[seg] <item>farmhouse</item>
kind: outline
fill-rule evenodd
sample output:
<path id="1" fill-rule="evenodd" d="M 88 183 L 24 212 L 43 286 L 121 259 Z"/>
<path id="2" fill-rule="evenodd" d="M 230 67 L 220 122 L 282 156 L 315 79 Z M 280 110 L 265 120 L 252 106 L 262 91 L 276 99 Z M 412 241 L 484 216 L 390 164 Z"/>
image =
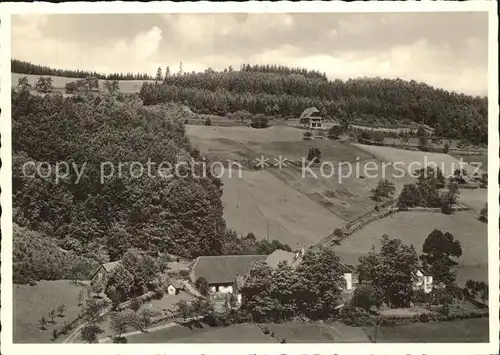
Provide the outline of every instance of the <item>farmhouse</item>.
<path id="1" fill-rule="evenodd" d="M 238 287 L 238 283 L 243 281 L 240 277 L 237 282 L 237 276 L 243 276 L 249 271 L 253 263 L 257 261 L 266 262 L 267 255 L 230 255 L 228 256 L 201 256 L 194 260 L 190 267 L 190 272 L 189 277 L 194 284 L 197 279 L 202 277 L 206 279 L 212 292 L 219 293 L 236 293 Z"/>
<path id="2" fill-rule="evenodd" d="M 167 288 L 167 293 L 170 295 L 175 295 L 179 293 L 179 291 L 183 290 L 185 288 L 184 285 L 176 280 L 173 280 L 169 282 Z"/>
<path id="3" fill-rule="evenodd" d="M 320 114 L 320 111 L 315 107 L 310 107 L 306 109 L 305 109 L 301 115 L 299 119 L 301 124 L 306 128 L 313 129 L 323 129 L 323 121 L 324 121 Z"/>
<path id="4" fill-rule="evenodd" d="M 91 278 L 91 282 L 97 281 L 101 281 L 105 282 L 108 276 L 121 262 L 120 260 L 112 262 L 111 262 L 99 265 L 99 266 L 96 270 Z"/>
<path id="5" fill-rule="evenodd" d="M 415 282 L 414 281 L 413 289 L 416 290 L 421 290 L 425 293 L 429 293 L 432 291 L 433 287 L 433 278 L 431 275 L 425 274 L 424 273 L 421 269 L 417 269 L 416 273 L 415 274 L 417 278 Z"/>

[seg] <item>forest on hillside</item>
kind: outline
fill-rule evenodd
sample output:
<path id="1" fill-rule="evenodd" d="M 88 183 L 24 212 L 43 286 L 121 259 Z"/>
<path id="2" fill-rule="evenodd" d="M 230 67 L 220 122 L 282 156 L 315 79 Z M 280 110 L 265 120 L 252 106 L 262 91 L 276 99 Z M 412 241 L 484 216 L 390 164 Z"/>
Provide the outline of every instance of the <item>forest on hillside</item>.
<path id="1" fill-rule="evenodd" d="M 178 72 L 173 74 L 168 66 L 164 71 L 159 67 L 154 82 L 144 82 L 140 92 L 140 97 L 146 106 L 167 102 L 180 102 L 186 104 L 195 112 L 225 116 L 236 111 L 245 110 L 253 114 L 263 114 L 280 117 L 298 117 L 306 107 L 315 106 L 321 111 L 322 115 L 333 119 L 348 118 L 352 123 L 385 126 L 407 126 L 413 123 L 428 125 L 436 129 L 435 134 L 442 137 L 464 139 L 475 145 L 480 143 L 487 144 L 488 134 L 488 97 L 475 97 L 432 87 L 424 83 L 399 79 L 367 78 L 328 80 L 325 74 L 318 71 L 287 67 L 282 65 L 258 65 L 242 64 L 239 70 L 234 70 L 230 67 L 220 71 L 215 71 L 209 68 L 203 72 L 182 72 L 182 62 Z M 149 80 L 154 79 L 146 74 L 112 74 L 106 75 L 93 72 L 54 69 L 12 59 L 12 72 L 28 74 L 65 76 L 79 78 L 91 76 L 109 80 Z"/>
<path id="2" fill-rule="evenodd" d="M 487 143 L 488 101 L 486 97 L 475 97 L 435 88 L 426 84 L 398 79 L 364 78 L 328 81 L 322 74 L 303 72 L 276 66 L 243 66 L 241 71 L 226 70 L 220 73 L 209 69 L 202 73 L 187 73 L 165 76 L 163 83 L 144 83 L 140 93 L 145 105 L 152 105 L 169 101 L 182 102 L 190 106 L 195 112 L 216 114 L 222 116 L 241 110 L 246 110 L 253 114 L 259 113 L 281 117 L 298 117 L 306 107 L 315 106 L 326 116 L 335 119 L 349 115 L 352 122 L 361 123 L 388 125 L 408 124 L 412 122 L 428 125 L 436 129 L 436 135 L 468 140 L 473 144 Z"/>
<path id="3" fill-rule="evenodd" d="M 98 73 L 94 71 L 58 69 L 56 69 L 45 66 L 37 65 L 30 62 L 15 59 L 11 59 L 11 72 L 13 73 L 37 75 L 66 77 L 73 78 L 82 78 L 93 77 L 104 80 L 153 80 L 154 78 L 147 74 L 143 73 L 114 73 L 108 74 Z"/>
<path id="4" fill-rule="evenodd" d="M 82 95 L 64 98 L 62 94 L 33 95 L 28 89 L 12 92 L 12 157 L 13 221 L 20 227 L 14 236 L 14 282 L 26 282 L 30 280 L 64 278 L 61 274 L 72 260 L 86 260 L 88 264 L 118 260 L 129 248 L 136 248 L 155 256 L 166 252 L 187 257 L 228 254 L 267 254 L 278 248 L 289 248 L 276 242 L 257 241 L 252 233 L 243 237 L 226 228 L 221 200 L 222 182 L 199 164 L 182 166 L 179 175 L 160 173 L 159 163 L 169 163 L 174 167 L 181 162 L 200 161 L 200 154 L 189 143 L 182 120 L 165 111 L 167 107 L 145 108 L 137 95 Z M 26 233 L 38 241 L 32 244 L 27 243 Z M 120 163 L 124 164 L 122 171 L 118 170 Z M 46 263 L 57 266 L 47 268 Z"/>

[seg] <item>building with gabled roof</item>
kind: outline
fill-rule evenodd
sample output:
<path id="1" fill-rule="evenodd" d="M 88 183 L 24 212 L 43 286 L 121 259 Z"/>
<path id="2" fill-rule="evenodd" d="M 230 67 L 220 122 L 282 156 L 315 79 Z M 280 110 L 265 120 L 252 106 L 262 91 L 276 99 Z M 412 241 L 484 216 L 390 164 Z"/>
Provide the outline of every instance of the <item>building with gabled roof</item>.
<path id="1" fill-rule="evenodd" d="M 121 260 L 117 260 L 117 261 L 101 264 L 99 266 L 94 273 L 91 278 L 91 282 L 98 281 L 100 281 L 105 282 L 108 276 L 117 266 L 121 264 Z"/>
<path id="2" fill-rule="evenodd" d="M 258 261 L 265 262 L 267 255 L 227 255 L 225 256 L 201 256 L 194 260 L 190 265 L 190 279 L 194 284 L 198 278 L 202 277 L 206 279 L 212 292 L 231 293 L 236 290 L 236 277 L 245 275 L 250 269 L 253 263 Z"/>
<path id="3" fill-rule="evenodd" d="M 321 115 L 319 110 L 315 107 L 309 107 L 304 110 L 301 115 L 299 119 L 300 123 L 303 124 L 304 128 L 315 129 L 322 129 L 323 127 L 323 118 Z"/>

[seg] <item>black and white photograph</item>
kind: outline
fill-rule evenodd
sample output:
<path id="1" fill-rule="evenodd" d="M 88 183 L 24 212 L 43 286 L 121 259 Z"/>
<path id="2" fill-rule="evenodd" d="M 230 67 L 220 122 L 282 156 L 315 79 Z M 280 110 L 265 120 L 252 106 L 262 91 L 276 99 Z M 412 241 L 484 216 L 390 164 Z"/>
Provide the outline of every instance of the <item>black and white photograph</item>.
<path id="1" fill-rule="evenodd" d="M 335 343 L 360 344 L 366 353 L 384 349 L 381 344 L 406 343 L 405 353 L 426 343 L 470 353 L 498 352 L 498 76 L 498 58 L 491 39 L 498 37 L 498 22 L 491 23 L 497 5 L 476 0 L 477 10 L 469 4 L 448 4 L 449 11 L 424 11 L 424 4 L 405 11 L 306 11 L 288 11 L 249 11 L 235 3 L 231 10 L 171 12 L 144 4 L 139 12 L 48 11 L 2 7 L 2 33 L 9 36 L 10 50 L 2 42 L 2 181 L 2 344 L 27 344 L 63 350 L 64 344 L 98 344 L 111 344 L 118 354 L 128 350 L 124 344 L 188 345 L 211 344 L 234 344 L 234 352 L 246 351 L 240 344 L 264 344 L 271 349 L 294 349 L 293 344 L 324 344 L 324 353 Z"/>

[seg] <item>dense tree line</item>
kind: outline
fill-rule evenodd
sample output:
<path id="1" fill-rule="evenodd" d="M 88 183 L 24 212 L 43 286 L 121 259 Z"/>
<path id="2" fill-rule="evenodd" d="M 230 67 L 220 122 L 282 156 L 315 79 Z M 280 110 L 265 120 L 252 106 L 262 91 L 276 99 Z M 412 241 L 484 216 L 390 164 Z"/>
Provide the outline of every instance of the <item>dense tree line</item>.
<path id="1" fill-rule="evenodd" d="M 13 279 L 14 283 L 26 283 L 36 281 L 43 279 L 47 280 L 74 279 L 77 277 L 89 277 L 92 270 L 95 265 L 84 258 L 78 256 L 72 252 L 63 250 L 57 246 L 55 242 L 45 235 L 19 226 L 14 223 L 13 234 Z M 75 275 L 78 271 L 79 275 Z"/>
<path id="2" fill-rule="evenodd" d="M 405 124 L 424 123 L 436 129 L 436 135 L 468 139 L 474 143 L 487 143 L 487 111 L 488 105 L 486 97 L 474 97 L 434 88 L 426 84 L 398 79 L 366 78 L 328 81 L 318 77 L 292 73 L 284 74 L 278 71 L 246 70 L 218 72 L 212 70 L 201 73 L 187 73 L 165 77 L 164 84 L 144 83 L 140 95 L 146 105 L 170 101 L 186 103 L 196 112 L 224 115 L 244 109 L 253 114 L 261 114 L 298 117 L 306 107 L 316 106 L 324 115 L 339 119 L 346 114 L 351 116 L 353 123 Z"/>
<path id="3" fill-rule="evenodd" d="M 256 72 L 273 73 L 282 75 L 286 75 L 295 74 L 304 76 L 304 77 L 321 79 L 325 81 L 328 80 L 325 73 L 321 73 L 315 70 L 308 70 L 304 68 L 292 68 L 282 65 L 258 65 L 242 64 L 240 67 L 240 71 L 251 72 Z M 231 69 L 228 70 L 231 71 Z"/>
<path id="4" fill-rule="evenodd" d="M 226 230 L 221 199 L 223 183 L 201 164 L 190 164 L 201 159 L 198 152 L 191 147 L 182 121 L 169 115 L 168 107 L 145 108 L 136 96 L 87 95 L 65 98 L 60 94 L 38 96 L 30 94 L 28 90 L 12 91 L 13 193 L 14 219 L 19 225 L 47 235 L 62 248 L 100 262 L 119 259 L 130 247 L 145 251 L 154 256 L 161 251 L 190 257 L 240 253 L 244 250 L 264 252 L 283 245 L 256 242 L 254 237 L 244 238 Z M 170 174 L 159 168 L 161 163 L 180 168 L 180 174 Z M 57 175 L 58 166 L 61 176 Z"/>
<path id="5" fill-rule="evenodd" d="M 306 252 L 300 264 L 295 269 L 284 262 L 280 262 L 277 268 L 273 269 L 265 263 L 254 263 L 247 275 L 245 283 L 241 291 L 242 295 L 242 303 L 241 310 L 249 313 L 255 322 L 270 321 L 280 321 L 287 320 L 299 315 L 305 316 L 312 319 L 327 319 L 335 313 L 336 308 L 341 302 L 340 297 L 342 286 L 346 284 L 343 275 L 343 268 L 334 252 L 324 247 L 317 251 L 310 250 Z"/>
<path id="6" fill-rule="evenodd" d="M 76 78 L 81 78 L 94 77 L 105 80 L 154 80 L 153 77 L 145 73 L 114 73 L 108 74 L 98 73 L 94 71 L 76 70 L 56 69 L 45 66 L 37 65 L 30 62 L 13 59 L 11 61 L 11 70 L 13 73 L 52 76 L 56 76 Z"/>

